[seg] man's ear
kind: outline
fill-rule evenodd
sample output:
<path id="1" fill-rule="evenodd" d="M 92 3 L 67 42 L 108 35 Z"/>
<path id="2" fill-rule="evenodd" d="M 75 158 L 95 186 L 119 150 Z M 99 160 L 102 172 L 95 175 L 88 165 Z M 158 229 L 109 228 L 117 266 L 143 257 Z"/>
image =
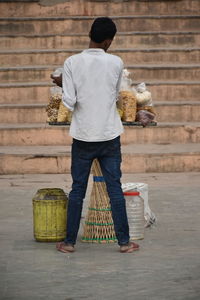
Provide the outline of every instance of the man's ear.
<path id="1" fill-rule="evenodd" d="M 107 50 L 110 46 L 112 42 L 112 39 L 107 39 L 104 41 L 105 49 Z"/>

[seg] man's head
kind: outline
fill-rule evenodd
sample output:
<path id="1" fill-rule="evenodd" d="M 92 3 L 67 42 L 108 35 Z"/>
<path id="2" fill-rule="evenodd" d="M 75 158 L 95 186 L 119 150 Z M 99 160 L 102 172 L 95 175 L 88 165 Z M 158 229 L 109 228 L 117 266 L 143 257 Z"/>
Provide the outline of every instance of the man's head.
<path id="1" fill-rule="evenodd" d="M 99 48 L 103 48 L 106 51 L 109 47 L 117 31 L 115 23 L 109 18 L 107 17 L 101 17 L 96 19 L 95 20 L 91 27 L 90 33 L 89 35 L 93 44 L 97 44 Z"/>

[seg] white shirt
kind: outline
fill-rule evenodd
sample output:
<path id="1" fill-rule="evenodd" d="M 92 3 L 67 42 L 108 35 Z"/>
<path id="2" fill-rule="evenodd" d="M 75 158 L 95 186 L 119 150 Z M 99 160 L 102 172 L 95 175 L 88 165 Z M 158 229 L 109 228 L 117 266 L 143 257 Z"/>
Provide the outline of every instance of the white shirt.
<path id="1" fill-rule="evenodd" d="M 79 140 L 91 142 L 111 140 L 120 135 L 123 131 L 122 123 L 116 107 L 116 103 L 118 95 L 123 68 L 123 61 L 117 56 L 108 54 L 102 49 L 98 49 L 90 48 L 80 53 L 67 58 L 64 64 L 63 79 L 63 102 L 65 106 L 73 112 L 72 120 L 70 128 L 70 135 L 74 138 Z"/>

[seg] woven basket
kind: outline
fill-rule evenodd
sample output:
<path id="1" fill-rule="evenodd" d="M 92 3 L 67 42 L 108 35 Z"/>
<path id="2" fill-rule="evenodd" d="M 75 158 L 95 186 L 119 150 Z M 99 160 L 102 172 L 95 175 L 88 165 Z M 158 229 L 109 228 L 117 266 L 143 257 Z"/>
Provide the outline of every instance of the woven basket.
<path id="1" fill-rule="evenodd" d="M 93 181 L 94 179 L 88 210 L 88 214 L 87 214 L 84 226 L 84 231 L 82 239 L 83 242 L 98 243 L 105 243 L 116 242 L 116 239 L 111 211 L 110 202 L 106 188 L 106 185 L 104 181 L 99 163 L 96 158 L 93 163 L 92 171 L 94 176 L 93 177 Z"/>

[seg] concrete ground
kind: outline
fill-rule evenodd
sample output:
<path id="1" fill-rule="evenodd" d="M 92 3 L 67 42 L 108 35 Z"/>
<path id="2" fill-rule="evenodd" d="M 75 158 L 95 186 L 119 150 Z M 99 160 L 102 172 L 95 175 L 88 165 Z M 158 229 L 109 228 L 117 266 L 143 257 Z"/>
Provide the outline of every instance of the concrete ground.
<path id="1" fill-rule="evenodd" d="M 71 182 L 69 175 L 60 174 L 56 175 L 41 174 L 37 175 L 0 175 L 0 186 L 1 190 L 0 199 L 0 299 L 5 300 L 36 300 L 40 299 L 73 300 L 85 299 L 92 300 L 121 300 L 125 299 L 144 300 L 200 300 L 200 187 L 200 173 L 178 173 L 152 174 L 124 174 L 122 182 L 144 182 L 149 184 L 149 205 L 158 218 L 157 225 L 150 229 L 145 229 L 145 239 L 139 242 L 141 247 L 140 251 L 130 254 L 119 254 L 117 244 L 89 244 L 80 242 L 81 232 L 76 246 L 77 250 L 74 254 L 65 254 L 55 251 L 55 243 L 39 243 L 34 241 L 33 236 L 32 213 L 32 198 L 38 189 L 44 187 L 60 187 L 68 192 Z M 85 202 L 84 215 L 87 211 L 87 202 Z M 88 198 L 91 187 L 91 178 L 88 193 Z"/>

